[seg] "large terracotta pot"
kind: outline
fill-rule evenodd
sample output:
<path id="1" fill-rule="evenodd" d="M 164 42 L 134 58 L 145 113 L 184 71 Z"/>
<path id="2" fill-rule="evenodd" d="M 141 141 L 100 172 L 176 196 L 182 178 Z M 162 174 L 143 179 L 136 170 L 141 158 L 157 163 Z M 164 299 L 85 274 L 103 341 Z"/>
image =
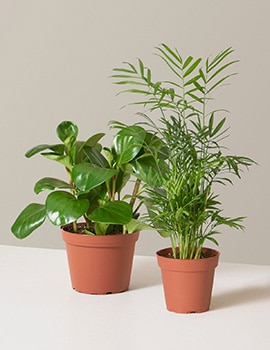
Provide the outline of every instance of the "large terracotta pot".
<path id="1" fill-rule="evenodd" d="M 209 257 L 191 260 L 185 259 L 174 259 L 167 256 L 172 253 L 172 248 L 167 248 L 157 252 L 158 265 L 161 269 L 164 293 L 167 309 L 177 313 L 200 313 L 209 310 L 211 298 L 214 275 L 215 267 L 217 266 L 219 257 L 219 252 L 213 249 L 203 248 L 204 253 Z"/>
<path id="2" fill-rule="evenodd" d="M 89 294 L 106 294 L 122 292 L 128 289 L 130 281 L 135 245 L 139 235 L 139 231 L 132 234 L 122 234 L 99 236 L 94 236 L 83 234 L 76 234 L 66 231 L 62 227 L 62 237 L 65 242 L 71 279 L 72 286 L 76 291 Z"/>

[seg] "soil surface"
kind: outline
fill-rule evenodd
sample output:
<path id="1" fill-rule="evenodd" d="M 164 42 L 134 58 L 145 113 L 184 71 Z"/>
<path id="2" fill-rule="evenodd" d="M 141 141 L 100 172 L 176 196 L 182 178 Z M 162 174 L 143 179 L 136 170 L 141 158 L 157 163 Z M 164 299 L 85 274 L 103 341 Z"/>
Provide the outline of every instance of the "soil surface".
<path id="1" fill-rule="evenodd" d="M 71 224 L 66 225 L 62 227 L 65 231 L 76 234 L 85 234 L 86 226 L 86 224 L 84 223 L 77 223 L 77 232 L 75 233 L 73 229 L 73 225 Z M 111 235 L 122 234 L 121 227 L 120 227 L 116 225 L 115 226 L 111 228 L 111 232 L 106 234 L 106 235 L 110 234 Z M 91 233 L 95 235 L 95 232 L 93 226 L 90 230 L 88 229 Z"/>
<path id="2" fill-rule="evenodd" d="M 201 254 L 200 259 L 209 258 L 214 256 L 214 254 L 210 251 L 202 251 Z M 165 257 L 174 259 L 173 255 L 171 254 L 173 253 L 168 253 Z M 181 259 L 179 257 L 179 253 L 177 256 L 177 259 Z"/>

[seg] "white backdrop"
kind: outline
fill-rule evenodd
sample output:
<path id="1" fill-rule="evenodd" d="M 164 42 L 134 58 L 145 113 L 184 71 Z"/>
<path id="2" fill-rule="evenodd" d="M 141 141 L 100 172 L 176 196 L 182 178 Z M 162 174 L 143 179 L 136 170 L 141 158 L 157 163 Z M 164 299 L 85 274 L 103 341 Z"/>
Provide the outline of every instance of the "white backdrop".
<path id="1" fill-rule="evenodd" d="M 23 242 L 15 239 L 10 232 L 10 227 L 20 210 L 32 201 L 42 202 L 42 195 L 36 196 L 33 191 L 33 185 L 40 177 L 65 175 L 59 165 L 37 156 L 30 160 L 24 158 L 25 151 L 36 144 L 56 142 L 55 128 L 60 121 L 70 119 L 79 125 L 82 139 L 92 133 L 107 130 L 107 124 L 112 119 L 120 119 L 127 123 L 135 121 L 136 117 L 131 109 L 120 110 L 121 106 L 129 101 L 129 96 L 115 97 L 117 89 L 109 78 L 113 67 L 119 66 L 122 61 L 134 61 L 138 56 L 159 72 L 158 60 L 153 54 L 155 46 L 163 42 L 178 48 L 182 55 L 206 56 L 231 46 L 236 50 L 235 57 L 240 59 L 238 66 L 239 75 L 232 80 L 232 85 L 222 91 L 218 97 L 219 106 L 228 108 L 231 112 L 228 122 L 231 126 L 230 137 L 227 142 L 232 153 L 250 156 L 260 164 L 244 174 L 243 180 L 236 182 L 234 186 L 221 189 L 225 213 L 234 216 L 247 215 L 245 233 L 227 230 L 219 238 L 222 261 L 270 264 L 270 237 L 268 225 L 269 191 L 269 113 L 270 43 L 269 39 L 270 27 L 269 20 L 270 6 L 268 0 L 202 0 L 168 0 L 164 2 L 153 0 L 116 0 L 112 1 L 60 0 L 0 0 L 0 77 L 1 153 L 1 221 L 0 244 L 61 248 L 63 244 L 58 229 L 47 223 Z M 137 245 L 137 254 L 154 255 L 156 250 L 170 243 L 153 232 L 143 232 Z"/>

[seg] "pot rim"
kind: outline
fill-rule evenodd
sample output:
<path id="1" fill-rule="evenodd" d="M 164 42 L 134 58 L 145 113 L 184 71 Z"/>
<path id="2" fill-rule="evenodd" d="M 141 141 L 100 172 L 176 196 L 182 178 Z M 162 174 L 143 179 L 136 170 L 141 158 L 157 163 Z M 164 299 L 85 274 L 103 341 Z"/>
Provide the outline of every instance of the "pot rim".
<path id="1" fill-rule="evenodd" d="M 77 234 L 67 231 L 61 226 L 62 237 L 65 243 L 67 244 L 79 246 L 101 246 L 105 247 L 118 246 L 128 245 L 132 244 L 138 240 L 140 232 L 139 231 L 129 234 L 124 234 L 102 235 L 89 235 L 81 233 Z"/>
<path id="2" fill-rule="evenodd" d="M 220 257 L 220 252 L 216 250 L 211 248 L 203 247 L 203 251 L 213 252 L 213 256 L 208 257 L 199 259 L 176 259 L 170 258 L 164 255 L 172 251 L 171 247 L 163 249 L 156 252 L 159 267 L 162 269 L 175 271 L 182 270 L 190 270 L 192 271 L 205 270 L 209 268 L 214 268 L 218 265 L 219 255 Z"/>
<path id="3" fill-rule="evenodd" d="M 171 247 L 168 247 L 166 248 L 161 249 L 156 252 L 156 256 L 157 255 L 165 258 L 172 259 L 165 256 L 165 255 L 173 251 Z M 205 252 L 212 252 L 213 254 L 212 256 L 204 258 L 205 259 L 210 258 L 217 255 L 221 253 L 217 250 L 212 248 L 205 247 L 202 247 L 202 251 Z M 183 261 L 185 260 L 189 261 L 190 260 L 201 260 L 199 259 L 176 259 L 179 260 Z"/>

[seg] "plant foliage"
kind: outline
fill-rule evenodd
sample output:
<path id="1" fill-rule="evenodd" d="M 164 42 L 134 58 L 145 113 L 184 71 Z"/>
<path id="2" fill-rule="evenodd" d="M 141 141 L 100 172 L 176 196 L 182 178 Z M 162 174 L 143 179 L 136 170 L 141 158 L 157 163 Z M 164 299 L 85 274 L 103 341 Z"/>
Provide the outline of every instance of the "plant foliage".
<path id="1" fill-rule="evenodd" d="M 225 109 L 211 109 L 211 102 L 215 91 L 229 81 L 235 73 L 230 70 L 238 61 L 229 59 L 233 52 L 232 48 L 225 49 L 213 57 L 209 57 L 205 60 L 189 56 L 185 58 L 175 49 L 170 48 L 167 44 L 163 44 L 156 48 L 156 54 L 168 70 L 170 79 L 162 81 L 154 81 L 151 69 L 146 66 L 140 58 L 136 64 L 125 62 L 123 67 L 114 69 L 113 77 L 116 83 L 123 87 L 122 91 L 139 96 L 133 104 L 140 105 L 145 109 L 139 115 L 145 118 L 145 123 L 162 142 L 166 161 L 161 161 L 161 151 L 153 152 L 161 180 L 161 186 L 148 186 L 145 200 L 148 210 L 148 217 L 151 223 L 163 237 L 170 237 L 174 258 L 193 259 L 201 257 L 201 249 L 206 239 L 218 244 L 216 236 L 220 231 L 219 229 L 222 224 L 237 229 L 243 229 L 243 217 L 232 218 L 223 216 L 218 196 L 213 189 L 213 185 L 218 184 L 226 185 L 232 183 L 232 175 L 240 178 L 242 169 L 250 167 L 255 162 L 249 157 L 229 155 L 222 141 L 228 136 L 228 128 L 226 124 Z M 158 122 L 154 122 L 152 115 L 158 114 Z"/>
<path id="2" fill-rule="evenodd" d="M 148 141 L 152 136 L 140 126 L 127 126 L 118 131 L 113 140 L 111 148 L 103 147 L 99 141 L 105 135 L 102 133 L 93 135 L 83 142 L 78 140 L 78 126 L 70 121 L 64 121 L 58 125 L 56 132 L 61 143 L 53 145 L 43 144 L 34 147 L 25 154 L 27 158 L 40 154 L 49 160 L 53 160 L 63 165 L 67 174 L 67 181 L 51 177 L 44 177 L 35 183 L 34 190 L 36 194 L 46 191 L 50 191 L 44 204 L 32 203 L 25 208 L 19 215 L 12 226 L 11 230 L 16 237 L 21 239 L 26 237 L 43 224 L 47 217 L 53 225 L 62 226 L 73 223 L 73 232 L 77 232 L 77 221 L 82 218 L 86 224 L 86 233 L 100 235 L 119 233 L 131 233 L 135 231 L 144 229 L 147 225 L 138 220 L 138 210 L 142 203 L 139 198 L 141 187 L 141 183 L 145 178 L 145 173 L 154 172 L 155 163 L 152 156 L 146 152 Z M 129 180 L 134 184 L 132 193 L 127 195 L 124 190 Z"/>

